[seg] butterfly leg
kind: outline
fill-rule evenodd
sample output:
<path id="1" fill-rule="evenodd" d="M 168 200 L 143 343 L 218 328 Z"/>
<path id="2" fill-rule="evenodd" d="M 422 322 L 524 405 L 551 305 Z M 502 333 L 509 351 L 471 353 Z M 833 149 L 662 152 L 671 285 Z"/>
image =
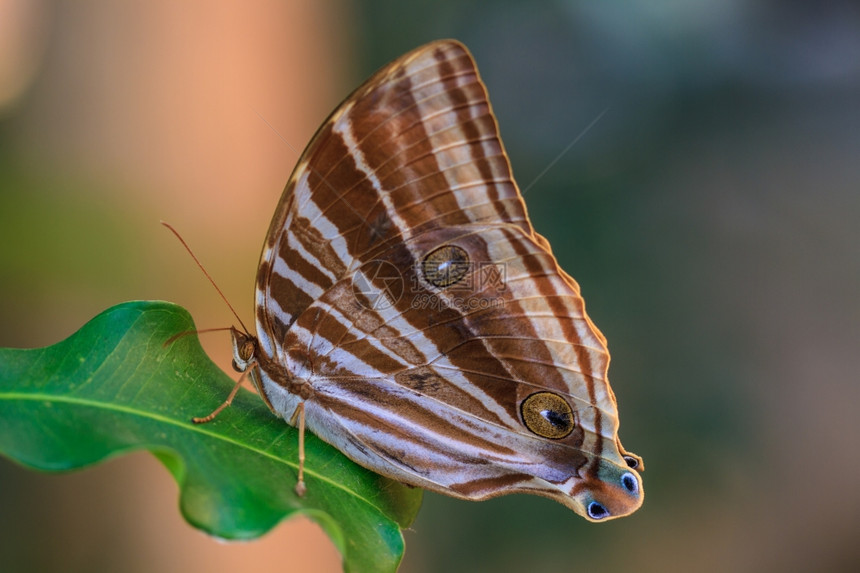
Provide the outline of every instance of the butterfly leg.
<path id="1" fill-rule="evenodd" d="M 192 422 L 196 424 L 203 424 L 211 421 L 224 409 L 230 405 L 238 392 L 245 376 L 243 375 L 238 380 L 225 401 L 212 412 L 208 415 L 204 417 L 196 417 L 192 418 Z"/>
<path id="2" fill-rule="evenodd" d="M 303 477 L 304 473 L 305 451 L 304 439 L 305 433 L 305 414 L 304 401 L 301 401 L 298 405 L 290 424 L 295 426 L 296 418 L 298 418 L 299 444 L 299 450 L 298 455 L 299 459 L 298 476 L 297 484 L 294 489 L 296 494 L 300 497 L 304 496 L 307 490 Z"/>

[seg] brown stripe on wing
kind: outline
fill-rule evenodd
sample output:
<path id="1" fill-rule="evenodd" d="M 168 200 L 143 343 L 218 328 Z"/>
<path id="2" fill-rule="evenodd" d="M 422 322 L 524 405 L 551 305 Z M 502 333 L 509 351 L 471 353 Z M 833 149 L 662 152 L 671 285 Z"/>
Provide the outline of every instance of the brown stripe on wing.
<path id="1" fill-rule="evenodd" d="M 507 158 L 502 149 L 502 144 L 498 137 L 488 140 L 487 134 L 496 135 L 497 126 L 491 111 L 485 88 L 478 78 L 471 57 L 465 55 L 455 60 L 445 56 L 442 50 L 437 50 L 434 55 L 439 63 L 440 80 L 448 87 L 452 108 L 457 111 L 457 124 L 462 131 L 465 141 L 470 143 L 469 148 L 471 155 L 471 166 L 477 167 L 480 176 L 476 179 L 485 183 L 489 200 L 496 203 L 500 198 L 495 180 L 499 175 L 511 177 L 511 187 L 515 189 Z M 474 82 L 467 87 L 457 81 L 458 71 L 465 69 L 474 72 Z M 484 145 L 490 145 L 497 161 L 495 167 L 489 160 L 484 151 Z M 506 213 L 500 210 L 498 219 L 507 220 Z M 459 178 L 454 178 L 459 183 L 463 181 Z"/>
<path id="2" fill-rule="evenodd" d="M 416 428 L 423 438 L 419 447 L 448 458 L 452 462 L 476 462 L 475 458 L 444 445 L 444 442 L 461 442 L 480 451 L 483 458 L 515 456 L 517 452 L 498 441 L 486 440 L 480 431 L 470 432 L 451 421 L 450 416 L 442 415 L 412 400 L 391 393 L 389 388 L 357 379 L 354 385 L 342 384 L 337 394 L 318 391 L 314 398 L 315 403 L 333 413 L 334 417 L 347 419 L 371 429 L 370 433 L 396 437 L 400 440 L 379 439 L 378 442 L 390 444 L 396 440 L 403 444 L 402 459 L 408 462 L 411 454 L 406 450 L 416 438 L 409 428 Z M 385 411 L 393 413 L 389 419 L 371 414 L 369 406 L 388 406 Z M 372 448 L 378 440 L 369 440 Z M 414 465 L 420 465 L 420 458 Z M 402 420 L 409 420 L 406 425 Z"/>
<path id="3" fill-rule="evenodd" d="M 381 373 L 390 374 L 402 371 L 405 366 L 399 356 L 396 358 L 387 353 L 381 351 L 371 343 L 367 337 L 358 337 L 359 332 L 354 324 L 343 324 L 330 315 L 324 314 L 315 329 L 311 324 L 313 336 L 336 342 L 332 345 L 338 348 L 350 348 L 349 352 L 358 359 L 373 365 L 374 369 Z M 314 374 L 324 377 L 337 377 L 352 378 L 356 377 L 356 372 L 332 360 L 329 354 L 318 354 L 314 353 Z"/>
<path id="4" fill-rule="evenodd" d="M 325 138 L 310 156 L 309 166 L 313 166 L 308 178 L 308 189 L 302 189 L 303 197 L 296 205 L 299 214 L 303 213 L 304 201 L 313 201 L 318 211 L 336 227 L 339 235 L 324 237 L 329 241 L 337 237 L 343 237 L 348 248 L 360 243 L 355 235 L 368 232 L 370 226 L 375 220 L 370 214 L 381 205 L 379 192 L 364 172 L 357 167 L 354 152 L 339 134 L 331 132 L 331 125 L 325 134 Z M 341 257 L 348 259 L 344 268 L 349 267 L 349 261 L 358 254 L 340 252 Z M 330 246 L 327 242 L 312 246 L 313 252 Z M 308 219 L 311 226 L 318 222 L 312 217 Z"/>
<path id="5" fill-rule="evenodd" d="M 292 310 L 300 312 L 309 306 L 313 301 L 307 302 L 310 297 L 300 291 L 296 291 L 296 297 L 301 296 L 306 299 L 305 303 L 300 308 L 294 309 L 283 309 L 287 314 L 276 312 L 267 305 L 257 305 L 255 309 L 255 316 L 258 325 L 263 325 L 267 332 L 271 334 L 272 339 L 279 342 L 283 340 L 290 326 L 294 321 L 297 316 L 289 311 Z M 270 274 L 270 263 L 267 261 L 262 261 L 258 270 L 258 276 L 263 276 L 268 277 Z M 271 287 L 271 283 L 268 279 L 264 285 L 266 289 L 265 296 L 268 297 Z M 292 291 L 293 287 L 289 286 L 289 290 Z"/>
<path id="6" fill-rule="evenodd" d="M 378 313 L 372 310 L 372 302 L 360 292 L 355 292 L 350 280 L 340 282 L 320 299 L 319 304 L 328 305 L 340 316 L 336 318 L 333 313 L 323 313 L 322 318 L 316 323 L 310 323 L 311 311 L 304 314 L 299 325 L 311 332 L 312 336 L 319 336 L 326 339 L 332 347 L 348 352 L 357 359 L 373 365 L 375 369 L 384 374 L 395 374 L 407 367 L 426 363 L 426 356 L 418 347 L 402 337 L 399 332 L 383 322 Z M 348 375 L 355 376 L 356 372 L 338 372 L 322 369 L 318 373 L 327 377 Z"/>
<path id="7" fill-rule="evenodd" d="M 428 50 L 401 70 L 396 81 L 378 87 L 372 96 L 357 103 L 351 124 L 361 152 L 393 199 L 399 215 L 415 230 L 428 223 L 447 226 L 491 219 L 495 222 L 515 223 L 531 233 L 523 204 L 516 190 L 486 95 L 472 60 L 464 48 L 455 44 L 444 44 L 432 52 Z"/>
<path id="8" fill-rule="evenodd" d="M 273 267 L 270 277 L 270 288 L 275 292 L 280 291 L 279 281 L 287 279 L 298 283 L 298 287 L 303 283 L 309 283 L 322 291 L 328 290 L 333 283 L 329 275 L 324 272 L 317 262 L 306 259 L 300 251 L 295 248 L 285 239 L 279 245 L 278 258 L 289 262 L 288 269 L 291 274 L 283 278 L 278 274 L 277 268 Z M 295 302 L 290 300 L 283 300 L 287 305 L 293 306 Z"/>
<path id="9" fill-rule="evenodd" d="M 401 386 L 422 394 L 432 399 L 448 404 L 455 404 L 458 410 L 478 416 L 487 421 L 502 426 L 507 426 L 497 414 L 486 408 L 486 404 L 481 400 L 467 393 L 461 387 L 445 378 L 443 369 L 438 371 L 430 366 L 419 366 L 397 373 L 393 380 Z"/>
<path id="10" fill-rule="evenodd" d="M 605 445 L 604 426 L 617 439 L 618 420 L 616 399 L 608 380 L 609 355 L 605 337 L 587 315 L 584 300 L 578 296 L 571 299 L 577 307 L 576 312 L 582 319 L 578 324 L 571 321 L 563 323 L 571 328 L 571 332 L 578 332 L 583 343 L 575 347 L 579 362 L 584 365 L 590 364 L 589 390 L 589 396 L 594 406 L 594 442 L 589 449 L 593 451 L 594 455 L 586 473 L 596 476 Z M 579 295 L 579 284 L 561 268 L 557 266 L 557 273 Z M 552 299 L 548 302 L 561 308 L 561 301 Z"/>
<path id="11" fill-rule="evenodd" d="M 455 306 L 432 304 L 433 297 L 441 298 L 440 293 L 428 287 L 420 273 L 419 266 L 414 260 L 409 266 L 402 266 L 405 282 L 411 286 L 410 294 L 398 301 L 396 308 L 400 316 L 412 329 L 412 333 L 419 334 L 433 343 L 432 355 L 428 356 L 428 364 L 438 363 L 440 356 L 455 367 L 459 373 L 507 412 L 509 417 L 514 420 L 518 419 L 515 384 L 499 384 L 500 380 L 512 381 L 517 378 L 505 361 L 500 360 L 487 340 L 488 333 L 483 331 L 480 324 L 474 316 Z M 458 246 L 467 247 L 472 261 L 486 260 L 486 243 L 473 228 L 465 236 L 455 228 L 426 233 L 410 243 L 410 248 L 424 253 L 446 242 L 444 236 L 461 235 L 457 242 Z M 489 419 L 495 418 L 484 404 L 476 404 L 473 410 L 469 405 L 449 402 L 450 407 L 458 409 Z M 440 395 L 437 399 L 444 400 L 445 396 Z M 469 244 L 464 243 L 468 237 Z"/>
<path id="12" fill-rule="evenodd" d="M 499 299 L 502 304 L 488 309 L 483 313 L 462 315 L 462 321 L 468 333 L 488 349 L 486 354 L 502 364 L 505 372 L 513 379 L 525 382 L 516 394 L 507 396 L 509 407 L 516 409 L 519 402 L 535 389 L 527 383 L 532 382 L 570 394 L 568 385 L 557 368 L 547 368 L 544 364 L 553 364 L 553 358 L 545 342 L 546 334 L 535 330 L 535 325 L 520 306 L 517 297 L 527 295 L 549 296 L 559 294 L 551 281 L 541 280 L 541 276 L 549 272 L 542 259 L 551 258 L 534 245 L 525 247 L 531 240 L 520 231 L 515 235 L 507 226 L 485 229 L 456 239 L 456 244 L 469 252 L 471 260 L 478 264 L 482 262 L 493 264 L 500 260 L 512 270 L 523 269 L 528 276 L 528 286 L 516 292 L 512 285 L 506 285 L 505 292 L 491 293 L 491 285 L 484 285 L 481 291 L 468 294 L 479 299 Z M 446 355 L 464 369 L 483 369 L 484 364 L 474 358 L 473 347 L 477 345 L 463 337 L 461 346 Z M 519 360 L 523 356 L 533 360 Z M 493 241 L 488 248 L 486 241 Z"/>
<path id="13" fill-rule="evenodd" d="M 264 251 L 257 277 L 257 289 L 265 294 L 265 301 L 274 300 L 289 316 L 289 323 L 295 320 L 316 298 L 310 293 L 328 290 L 334 282 L 329 275 L 339 277 L 345 273 L 347 253 L 338 253 L 331 241 L 365 225 L 364 217 L 352 208 L 352 204 L 377 200 L 376 191 L 352 161 L 336 162 L 338 167 L 328 170 L 325 177 L 319 173 L 322 167 L 327 166 L 332 156 L 350 155 L 340 135 L 331 133 L 331 125 L 316 135 L 325 145 L 310 146 L 283 193 L 291 200 L 282 199 L 280 205 L 295 210 L 284 217 L 280 213 L 276 214 L 267 242 L 269 249 L 267 257 Z M 313 260 L 308 259 L 289 244 L 289 230 Z M 328 236 L 323 233 L 318 219 L 320 215 L 327 218 L 334 230 L 327 228 Z M 286 269 L 288 274 L 299 274 L 285 278 L 274 272 L 275 267 Z M 261 310 L 263 317 L 272 311 L 265 304 Z M 290 225 L 275 229 L 274 221 Z M 273 339 L 280 343 L 284 338 L 274 333 Z M 346 196 L 340 189 L 350 189 L 350 197 Z M 328 275 L 320 269 L 319 264 L 328 271 Z"/>
<path id="14" fill-rule="evenodd" d="M 423 308 L 414 304 L 416 292 L 409 292 L 396 305 L 397 312 L 408 331 L 398 330 L 383 321 L 379 314 L 371 310 L 368 301 L 357 301 L 355 297 L 361 294 L 351 292 L 351 282 L 346 278 L 319 299 L 319 305 L 331 306 L 351 323 L 345 325 L 331 317 L 323 318 L 315 328 L 311 324 L 313 312 L 305 312 L 296 325 L 309 327 L 315 335 L 325 337 L 338 352 L 348 352 L 358 361 L 373 365 L 375 369 L 391 376 L 392 384 L 397 380 L 409 385 L 414 382 L 411 369 L 431 364 L 448 349 L 454 349 L 465 340 L 471 342 L 469 356 L 482 365 L 482 371 L 465 374 L 481 381 L 503 379 L 511 380 L 509 371 L 482 345 L 480 335 L 470 331 L 462 319 L 462 312 L 453 308 Z M 462 410 L 486 419 L 502 421 L 488 411 L 482 402 L 473 398 L 462 400 L 463 394 L 453 383 L 426 386 L 427 391 L 435 390 L 438 396 L 428 393 L 428 397 L 438 399 Z M 419 280 L 415 273 L 417 266 L 406 244 L 401 243 L 388 251 L 379 260 L 395 264 L 403 271 L 402 279 L 406 285 L 417 285 Z M 510 417 L 517 418 L 516 404 L 510 398 L 515 395 L 515 384 L 507 388 L 502 385 L 485 383 L 480 385 L 509 411 Z M 356 374 L 342 372 L 337 363 L 316 360 L 316 374 L 322 378 L 333 379 Z M 432 344 L 419 347 L 411 337 L 418 332 Z M 399 363 L 391 360 L 389 352 L 401 358 Z M 374 286 L 381 289 L 385 287 L 380 278 Z M 424 376 L 427 370 L 419 370 L 418 377 Z M 375 344 L 369 344 L 366 338 L 373 338 Z"/>
<path id="15" fill-rule="evenodd" d="M 477 500 L 485 499 L 517 491 L 527 491 L 526 484 L 534 481 L 534 476 L 522 473 L 501 473 L 503 474 L 480 478 L 464 482 L 451 485 L 450 489 L 465 498 Z"/>
<path id="16" fill-rule="evenodd" d="M 553 257 L 547 253 L 546 258 L 552 259 L 552 269 L 537 257 L 531 255 L 530 251 L 526 245 L 520 241 L 507 228 L 503 232 L 508 236 L 511 245 L 520 258 L 530 276 L 536 277 L 532 282 L 538 293 L 545 298 L 553 312 L 560 317 L 564 317 L 567 313 L 565 306 L 559 298 L 558 293 L 550 281 L 539 280 L 539 277 L 547 274 L 558 268 Z M 573 321 L 560 320 L 559 323 L 564 330 L 565 340 L 569 341 L 576 351 L 579 370 L 588 377 L 587 382 L 588 395 L 592 403 L 595 403 L 594 389 L 593 384 L 588 383 L 593 375 L 590 357 L 587 352 L 583 352 L 582 341 Z"/>
<path id="17" fill-rule="evenodd" d="M 594 438 L 591 448 L 595 454 L 586 472 L 593 473 L 597 472 L 599 461 L 603 447 L 603 415 L 604 409 L 609 409 L 615 416 L 615 404 L 607 404 L 599 402 L 595 387 L 595 371 L 591 354 L 582 342 L 582 338 L 574 321 L 566 320 L 559 320 L 559 324 L 564 328 L 565 337 L 570 343 L 576 354 L 578 367 L 584 375 L 581 379 L 585 383 L 589 401 L 594 407 Z M 548 288 L 548 282 L 540 281 L 535 281 L 539 289 L 543 287 L 540 292 L 546 297 L 551 309 L 560 317 L 567 316 L 567 309 L 563 300 L 554 295 L 559 294 Z M 601 377 L 600 384 L 608 387 L 608 383 L 605 379 L 606 370 L 608 366 L 608 352 L 603 351 L 606 357 L 601 371 L 596 374 Z M 525 254 L 526 250 L 523 244 L 513 240 L 512 244 L 519 253 Z M 553 261 L 553 270 L 557 273 L 558 265 L 554 258 L 548 252 L 548 257 Z M 547 272 L 547 268 L 542 267 L 529 269 L 534 273 L 539 272 Z M 585 324 L 591 330 L 599 333 L 590 320 Z M 582 315 L 585 316 L 584 305 L 581 298 L 577 296 L 576 298 L 582 306 Z M 605 340 L 601 334 L 596 334 L 596 339 Z M 568 393 L 575 394 L 575 388 L 571 387 Z M 508 229 L 504 231 L 513 237 Z"/>
<path id="18" fill-rule="evenodd" d="M 354 257 L 363 257 L 368 250 L 388 247 L 413 228 L 493 219 L 499 223 L 513 223 L 531 233 L 524 206 L 514 184 L 487 98 L 470 55 L 462 45 L 448 41 L 424 46 L 382 69 L 347 99 L 314 136 L 287 185 L 270 228 L 267 243 L 271 248 L 264 255 L 256 283 L 266 299 L 274 299 L 289 314 L 288 323 L 311 303 L 301 284 L 274 281 L 271 271 L 278 256 L 289 268 L 302 265 L 301 257 L 281 246 L 287 241 L 284 225 L 289 222 L 307 252 L 339 277 L 353 266 Z M 335 124 L 350 128 L 359 147 L 352 150 L 341 135 L 333 130 Z M 385 189 L 376 189 L 365 171 L 381 174 Z M 319 229 L 319 213 L 331 222 L 323 234 Z M 387 193 L 395 212 L 384 209 L 382 195 Z M 356 167 L 356 158 L 365 154 L 362 170 Z M 342 238 L 347 248 L 332 244 Z M 317 278 L 310 281 L 321 286 L 325 283 Z M 264 320 L 257 322 L 264 328 L 271 326 Z"/>

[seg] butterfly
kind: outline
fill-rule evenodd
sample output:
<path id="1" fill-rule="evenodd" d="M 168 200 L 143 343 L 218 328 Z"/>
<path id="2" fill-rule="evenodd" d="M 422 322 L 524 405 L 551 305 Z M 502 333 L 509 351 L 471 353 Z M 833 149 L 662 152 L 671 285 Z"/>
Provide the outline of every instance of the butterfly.
<path id="1" fill-rule="evenodd" d="M 390 478 L 458 498 L 480 500 L 520 491 L 555 499 L 593 522 L 626 515 L 642 505 L 641 459 L 620 446 L 616 400 L 607 378 L 609 358 L 605 338 L 586 315 L 578 284 L 560 268 L 546 239 L 534 231 L 506 156 L 484 86 L 469 51 L 457 41 L 443 40 L 424 45 L 388 64 L 350 95 L 319 128 L 293 171 L 274 214 L 259 262 L 255 293 L 256 337 L 233 328 L 234 367 L 248 373 L 269 409 L 300 429 L 300 460 L 297 492 L 303 493 L 303 439 L 305 427 L 361 465 Z"/>

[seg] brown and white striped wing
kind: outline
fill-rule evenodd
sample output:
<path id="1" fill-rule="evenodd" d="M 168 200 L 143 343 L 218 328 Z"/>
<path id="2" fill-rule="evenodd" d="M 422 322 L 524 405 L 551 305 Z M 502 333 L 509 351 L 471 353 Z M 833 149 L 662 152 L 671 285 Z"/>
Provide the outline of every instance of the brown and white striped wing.
<path id="1" fill-rule="evenodd" d="M 302 398 L 310 429 L 368 468 L 405 482 L 460 497 L 478 500 L 520 490 L 552 497 L 594 520 L 625 515 L 642 504 L 641 481 L 618 440 L 616 403 L 606 377 L 609 358 L 604 338 L 586 315 L 576 282 L 559 268 L 545 240 L 533 231 L 506 157 L 484 88 L 469 52 L 459 43 L 443 40 L 415 50 L 378 72 L 343 103 L 316 134 L 292 175 L 270 228 L 257 279 L 257 322 L 265 393 L 275 409 L 288 420 Z M 301 398 L 287 391 L 288 381 L 305 380 L 310 390 Z"/>

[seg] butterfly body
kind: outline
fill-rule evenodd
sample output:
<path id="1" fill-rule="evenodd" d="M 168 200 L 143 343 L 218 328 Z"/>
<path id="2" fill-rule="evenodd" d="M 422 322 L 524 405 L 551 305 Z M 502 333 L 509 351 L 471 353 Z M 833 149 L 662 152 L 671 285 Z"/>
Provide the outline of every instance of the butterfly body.
<path id="1" fill-rule="evenodd" d="M 468 51 L 458 42 L 440 41 L 417 49 L 382 69 L 348 98 L 317 132 L 290 178 L 269 230 L 257 277 L 256 302 L 257 338 L 234 330 L 234 352 L 238 368 L 248 370 L 272 411 L 294 425 L 301 410 L 310 430 L 360 464 L 388 477 L 460 498 L 480 500 L 516 491 L 552 497 L 593 521 L 625 515 L 640 507 L 643 495 L 637 457 L 624 451 L 617 437 L 618 420 L 615 399 L 606 377 L 609 359 L 605 339 L 586 315 L 577 283 L 558 266 L 547 241 L 533 230 L 511 172 L 484 89 Z"/>

